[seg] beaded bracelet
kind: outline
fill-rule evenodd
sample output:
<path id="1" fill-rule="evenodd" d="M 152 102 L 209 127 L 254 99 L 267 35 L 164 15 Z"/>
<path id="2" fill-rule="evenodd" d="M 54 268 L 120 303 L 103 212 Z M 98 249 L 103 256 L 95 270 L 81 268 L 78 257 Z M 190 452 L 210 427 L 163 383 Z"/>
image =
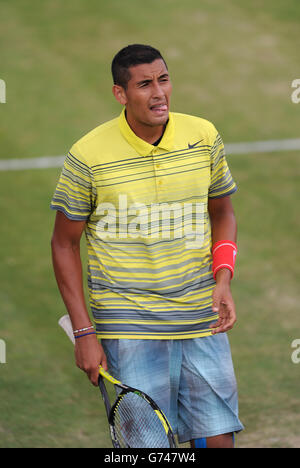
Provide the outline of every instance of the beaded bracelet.
<path id="1" fill-rule="evenodd" d="M 73 338 L 77 339 L 88 335 L 96 335 L 96 332 L 94 331 L 92 332 L 87 333 L 80 335 L 78 335 Z"/>
<path id="2" fill-rule="evenodd" d="M 94 328 L 94 326 L 89 326 L 91 327 L 81 328 L 83 329 L 74 330 L 73 333 L 76 333 L 86 331 L 90 329 Z"/>

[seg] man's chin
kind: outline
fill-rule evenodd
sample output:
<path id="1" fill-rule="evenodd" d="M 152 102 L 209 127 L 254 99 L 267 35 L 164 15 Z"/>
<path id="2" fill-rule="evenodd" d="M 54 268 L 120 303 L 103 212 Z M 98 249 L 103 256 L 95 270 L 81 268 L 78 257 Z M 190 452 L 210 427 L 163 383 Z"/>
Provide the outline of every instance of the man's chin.
<path id="1" fill-rule="evenodd" d="M 163 115 L 159 116 L 151 116 L 151 118 L 149 120 L 149 125 L 154 127 L 157 126 L 164 126 L 168 122 L 169 116 L 169 110 L 167 113 L 166 111 Z"/>

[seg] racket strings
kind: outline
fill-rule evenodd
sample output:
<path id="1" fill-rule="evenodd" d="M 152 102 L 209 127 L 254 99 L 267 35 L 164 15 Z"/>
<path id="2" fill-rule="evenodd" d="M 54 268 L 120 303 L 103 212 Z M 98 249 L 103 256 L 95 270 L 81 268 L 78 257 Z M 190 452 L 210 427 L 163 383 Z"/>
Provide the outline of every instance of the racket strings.
<path id="1" fill-rule="evenodd" d="M 150 404 L 141 396 L 133 392 L 129 392 L 122 396 L 115 408 L 114 419 L 114 424 L 116 436 L 120 444 L 121 448 L 156 448 L 154 447 L 166 448 L 170 446 L 167 434 L 158 416 Z"/>

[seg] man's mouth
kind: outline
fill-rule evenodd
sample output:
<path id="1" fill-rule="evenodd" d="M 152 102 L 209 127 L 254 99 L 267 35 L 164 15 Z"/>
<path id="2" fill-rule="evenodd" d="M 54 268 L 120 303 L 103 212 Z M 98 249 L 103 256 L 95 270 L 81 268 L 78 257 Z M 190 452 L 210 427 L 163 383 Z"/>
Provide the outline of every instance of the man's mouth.
<path id="1" fill-rule="evenodd" d="M 152 106 L 150 106 L 150 110 L 156 114 L 158 115 L 163 114 L 167 111 L 168 111 L 168 108 L 167 104 L 163 103 L 159 104 L 156 104 Z"/>

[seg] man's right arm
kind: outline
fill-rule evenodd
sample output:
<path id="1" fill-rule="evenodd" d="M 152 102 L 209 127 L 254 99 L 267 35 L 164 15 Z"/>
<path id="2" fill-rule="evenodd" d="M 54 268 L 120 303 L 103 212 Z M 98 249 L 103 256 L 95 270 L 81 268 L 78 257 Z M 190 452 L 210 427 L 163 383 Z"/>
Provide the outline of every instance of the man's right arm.
<path id="1" fill-rule="evenodd" d="M 75 221 L 68 219 L 62 212 L 57 211 L 55 222 L 54 230 L 51 242 L 53 263 L 55 275 L 60 292 L 70 317 L 74 330 L 84 328 L 90 326 L 91 322 L 86 305 L 83 287 L 82 266 L 80 252 L 80 240 L 85 227 L 85 221 Z M 102 347 L 98 341 L 95 334 L 82 337 L 76 340 L 75 347 L 75 353 L 76 363 L 79 368 L 86 372 L 91 382 L 96 386 L 98 385 L 99 363 L 107 370 L 106 358 Z"/>

